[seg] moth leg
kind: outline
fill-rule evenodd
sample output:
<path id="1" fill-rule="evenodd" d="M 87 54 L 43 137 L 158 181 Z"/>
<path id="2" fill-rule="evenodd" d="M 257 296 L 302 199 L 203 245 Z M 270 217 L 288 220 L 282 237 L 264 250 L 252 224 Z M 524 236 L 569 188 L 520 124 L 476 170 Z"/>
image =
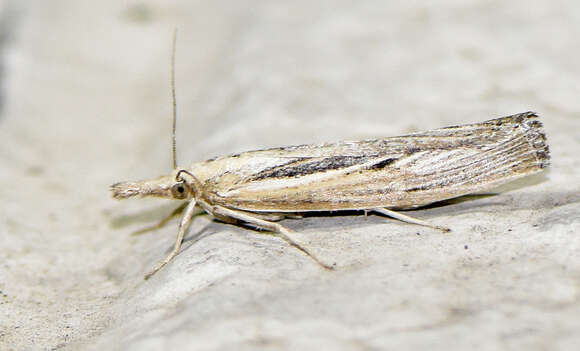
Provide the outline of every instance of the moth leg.
<path id="1" fill-rule="evenodd" d="M 314 254 L 309 250 L 300 244 L 296 240 L 292 238 L 292 231 L 285 227 L 277 223 L 267 221 L 257 217 L 252 213 L 234 210 L 219 206 L 212 206 L 212 213 L 220 217 L 230 217 L 247 223 L 258 228 L 264 229 L 275 233 L 290 244 L 303 252 L 324 268 L 329 269 L 333 269 L 333 266 L 323 262 Z"/>
<path id="2" fill-rule="evenodd" d="M 449 228 L 440 226 L 434 225 L 422 220 L 414 218 L 386 208 L 376 208 L 371 211 L 377 212 L 404 222 L 410 223 L 433 228 L 445 232 L 452 231 Z"/>
<path id="3" fill-rule="evenodd" d="M 186 207 L 188 203 L 185 202 L 175 209 L 168 215 L 162 219 L 156 224 L 143 228 L 132 233 L 131 235 L 135 236 L 143 234 L 164 227 L 170 220 L 179 215 L 183 212 Z M 197 212 L 193 216 L 198 215 L 205 212 L 200 208 L 196 207 Z"/>
<path id="4" fill-rule="evenodd" d="M 273 213 L 259 212 L 239 211 L 247 214 L 261 219 L 267 221 L 276 222 L 287 218 L 292 219 L 298 219 L 303 218 L 303 216 L 295 214 L 289 213 Z"/>
<path id="5" fill-rule="evenodd" d="M 258 213 L 248 212 L 247 214 L 255 217 L 265 221 L 276 222 L 281 220 L 285 218 L 285 216 L 277 214 L 263 213 Z"/>
<path id="6" fill-rule="evenodd" d="M 282 217 L 279 219 L 300 219 L 304 218 L 304 216 L 300 214 L 296 213 L 274 213 L 274 215 Z"/>
<path id="7" fill-rule="evenodd" d="M 181 220 L 174 248 L 168 256 L 163 260 L 158 263 L 150 272 L 146 274 L 144 278 L 145 280 L 149 279 L 152 275 L 158 271 L 174 258 L 178 253 L 180 249 L 185 235 L 191 223 L 192 219 L 196 212 L 196 200 L 192 200 L 187 204 L 184 215 Z"/>
<path id="8" fill-rule="evenodd" d="M 287 214 L 283 215 L 283 218 L 294 219 L 300 219 L 304 218 L 304 216 L 299 214 Z"/>

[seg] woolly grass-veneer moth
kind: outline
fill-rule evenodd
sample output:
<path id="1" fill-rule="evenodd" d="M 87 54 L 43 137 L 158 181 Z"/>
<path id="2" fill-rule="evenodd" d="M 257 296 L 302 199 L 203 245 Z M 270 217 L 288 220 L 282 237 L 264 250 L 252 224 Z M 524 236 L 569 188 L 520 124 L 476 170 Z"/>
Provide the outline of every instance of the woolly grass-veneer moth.
<path id="1" fill-rule="evenodd" d="M 534 112 L 519 114 L 478 123 L 449 127 L 383 139 L 294 146 L 252 151 L 220 157 L 193 164 L 188 168 L 176 168 L 171 174 L 151 180 L 116 183 L 110 187 L 114 198 L 123 199 L 135 196 L 154 196 L 187 201 L 174 250 L 145 277 L 148 278 L 171 260 L 178 252 L 184 236 L 194 215 L 202 210 L 223 221 L 233 223 L 241 222 L 256 228 L 275 232 L 326 268 L 331 267 L 319 259 L 309 250 L 292 238 L 292 232 L 275 221 L 302 213 L 316 211 L 359 210 L 375 211 L 404 221 L 445 230 L 394 211 L 421 207 L 435 202 L 489 189 L 521 177 L 537 173 L 549 165 L 550 156 L 541 122 Z"/>

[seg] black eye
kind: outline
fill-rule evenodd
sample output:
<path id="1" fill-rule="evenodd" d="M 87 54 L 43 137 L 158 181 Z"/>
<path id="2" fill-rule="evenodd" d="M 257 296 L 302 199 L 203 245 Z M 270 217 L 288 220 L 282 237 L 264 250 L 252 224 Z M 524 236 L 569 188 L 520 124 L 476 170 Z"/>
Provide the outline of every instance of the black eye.
<path id="1" fill-rule="evenodd" d="M 182 183 L 177 183 L 172 186 L 171 191 L 172 194 L 174 198 L 179 199 L 183 199 L 187 197 L 188 192 L 188 188 L 186 184 Z"/>

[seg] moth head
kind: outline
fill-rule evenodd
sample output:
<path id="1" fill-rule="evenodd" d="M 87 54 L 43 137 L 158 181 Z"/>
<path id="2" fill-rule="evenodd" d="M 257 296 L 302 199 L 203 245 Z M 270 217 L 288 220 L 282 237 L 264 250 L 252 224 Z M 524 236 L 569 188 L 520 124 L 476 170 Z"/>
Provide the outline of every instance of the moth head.
<path id="1" fill-rule="evenodd" d="M 179 171 L 177 171 L 170 175 L 150 180 L 122 182 L 113 184 L 110 188 L 113 198 L 118 199 L 124 199 L 137 196 L 142 197 L 146 197 L 151 196 L 172 199 L 177 199 L 181 200 L 195 198 L 195 193 L 191 184 L 189 184 Z"/>

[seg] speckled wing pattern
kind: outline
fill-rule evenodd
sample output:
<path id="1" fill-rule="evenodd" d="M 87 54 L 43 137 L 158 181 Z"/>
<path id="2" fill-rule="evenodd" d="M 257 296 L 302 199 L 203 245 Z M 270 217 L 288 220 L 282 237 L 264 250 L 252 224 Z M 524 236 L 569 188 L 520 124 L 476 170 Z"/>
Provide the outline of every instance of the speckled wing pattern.
<path id="1" fill-rule="evenodd" d="M 549 165 L 550 155 L 542 125 L 536 113 L 527 112 L 478 123 L 448 127 L 396 137 L 373 140 L 295 146 L 247 152 L 214 159 L 192 165 L 192 170 L 202 181 L 208 202 L 229 208 L 253 212 L 298 212 L 380 208 L 403 209 L 420 207 L 434 202 L 489 189 L 512 180 L 538 172 Z"/>

